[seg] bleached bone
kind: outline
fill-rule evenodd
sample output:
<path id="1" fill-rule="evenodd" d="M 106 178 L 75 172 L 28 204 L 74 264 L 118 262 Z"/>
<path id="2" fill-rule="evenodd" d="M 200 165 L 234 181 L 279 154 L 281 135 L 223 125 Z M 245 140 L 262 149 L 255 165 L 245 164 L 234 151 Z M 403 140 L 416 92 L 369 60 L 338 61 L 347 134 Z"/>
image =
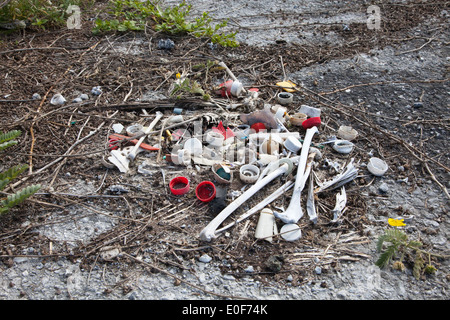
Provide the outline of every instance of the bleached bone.
<path id="1" fill-rule="evenodd" d="M 205 241 L 210 241 L 215 238 L 215 234 L 217 229 L 227 217 L 252 196 L 261 189 L 273 180 L 278 177 L 284 174 L 286 175 L 289 174 L 292 169 L 292 163 L 288 158 L 284 158 L 280 160 L 279 159 L 280 167 L 268 175 L 263 179 L 255 184 L 240 196 L 225 208 L 200 232 L 200 238 Z"/>
<path id="2" fill-rule="evenodd" d="M 159 112 L 156 112 L 156 116 L 144 133 L 144 136 L 141 137 L 131 151 L 127 156 L 130 160 L 134 160 L 137 154 L 139 147 L 148 134 L 152 131 L 153 128 L 162 117 L 163 115 L 164 114 L 158 111 Z"/>
<path id="3" fill-rule="evenodd" d="M 314 194 L 313 185 L 313 175 L 310 175 L 309 180 L 309 185 L 307 201 L 306 207 L 308 216 L 309 216 L 310 221 L 312 221 L 315 225 L 317 222 L 317 214 L 315 206 Z"/>
<path id="4" fill-rule="evenodd" d="M 323 183 L 319 183 L 319 187 L 314 191 L 316 194 L 328 189 L 332 190 L 338 188 L 351 181 L 355 179 L 358 173 L 358 168 L 357 170 L 353 163 L 354 159 L 352 158 L 348 165 L 346 166 L 345 170 L 336 176 L 331 180 L 327 181 Z"/>
<path id="5" fill-rule="evenodd" d="M 221 233 L 235 225 L 243 221 L 251 216 L 255 213 L 260 211 L 283 194 L 293 187 L 295 181 L 291 180 L 283 185 L 266 198 L 242 215 L 237 219 L 233 222 L 225 226 L 220 229 L 217 229 L 215 233 L 216 237 Z"/>
<path id="6" fill-rule="evenodd" d="M 333 219 L 331 222 L 336 223 L 342 214 L 346 205 L 347 200 L 345 188 L 346 187 L 342 186 L 341 191 L 341 192 L 336 194 L 336 204 L 333 210 L 332 211 L 333 215 Z"/>
<path id="7" fill-rule="evenodd" d="M 303 213 L 300 202 L 301 200 L 301 192 L 303 189 L 307 178 L 311 169 L 311 165 L 312 159 L 308 160 L 309 154 L 309 150 L 312 138 L 314 134 L 318 132 L 317 127 L 313 126 L 315 127 L 307 128 L 301 152 L 297 171 L 296 180 L 291 200 L 289 205 L 287 209 L 283 212 L 279 213 L 275 213 L 275 216 L 283 221 L 284 223 L 289 224 L 297 223 L 299 219 L 303 216 Z M 307 167 L 307 163 L 309 164 Z"/>

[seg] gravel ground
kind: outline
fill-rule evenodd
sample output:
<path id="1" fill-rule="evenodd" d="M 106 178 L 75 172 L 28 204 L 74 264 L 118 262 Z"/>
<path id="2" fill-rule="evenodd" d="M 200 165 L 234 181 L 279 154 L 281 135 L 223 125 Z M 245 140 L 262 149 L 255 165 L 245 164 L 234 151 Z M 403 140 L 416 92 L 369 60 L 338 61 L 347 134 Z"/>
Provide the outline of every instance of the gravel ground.
<path id="1" fill-rule="evenodd" d="M 379 255 L 376 251 L 376 238 L 385 229 L 387 218 L 401 215 L 414 217 L 405 229 L 409 235 L 420 238 L 431 249 L 441 254 L 449 254 L 448 197 L 426 171 L 407 171 L 408 167 L 418 166 L 412 156 L 411 162 L 401 164 L 390 158 L 390 169 L 385 176 L 374 178 L 366 175 L 367 186 L 359 190 L 367 205 L 367 222 L 363 229 L 370 242 L 358 244 L 351 248 L 366 256 L 356 261 L 339 261 L 338 266 L 315 268 L 305 283 L 297 283 L 291 273 L 286 272 L 272 279 L 255 277 L 251 264 L 240 267 L 246 271 L 239 275 L 223 272 L 226 261 L 213 259 L 206 253 L 194 259 L 181 261 L 184 271 L 175 266 L 162 270 L 150 269 L 145 259 L 136 264 L 119 258 L 107 264 L 84 265 L 81 260 L 32 258 L 21 256 L 14 257 L 9 265 L 0 262 L 0 299 L 7 300 L 215 300 L 223 299 L 290 300 L 443 300 L 449 299 L 448 284 L 450 273 L 448 259 L 440 259 L 435 274 L 415 279 L 410 268 L 402 272 L 390 268 L 380 269 L 374 264 Z M 329 99 L 353 107 L 360 107 L 362 102 L 366 111 L 380 115 L 380 127 L 398 124 L 398 120 L 436 119 L 448 119 L 448 86 L 446 82 L 432 83 L 425 81 L 447 79 L 449 58 L 446 44 L 448 33 L 441 21 L 448 23 L 447 11 L 441 10 L 440 15 L 423 21 L 404 33 L 404 41 L 385 45 L 344 57 L 327 59 L 321 63 L 314 63 L 299 70 L 286 70 L 289 79 L 316 92 L 328 92 L 357 84 L 382 82 L 391 84 L 354 87 L 325 96 Z M 241 42 L 260 47 L 278 45 L 281 53 L 291 44 L 296 49 L 306 44 L 333 43 L 337 46 L 348 38 L 339 30 L 365 24 L 367 15 L 360 9 L 368 6 L 352 8 L 351 1 L 286 1 L 275 3 L 264 1 L 197 1 L 193 7 L 200 12 L 208 9 L 217 19 L 230 18 L 230 26 L 239 28 L 238 38 Z M 115 227 L 115 220 L 101 215 L 86 215 L 85 218 L 36 228 L 35 232 L 52 239 L 77 243 Z M 416 122 L 402 127 L 407 130 L 396 132 L 397 136 L 416 144 L 422 131 L 428 147 L 445 158 L 442 162 L 448 164 L 448 124 Z M 82 194 L 95 191 L 94 184 L 80 180 L 69 188 L 71 192 Z M 436 168 L 436 178 L 449 188 L 448 172 Z M 336 25 L 340 27 L 326 32 L 314 32 L 317 25 Z M 353 123 L 337 114 L 335 121 L 348 122 L 356 127 L 362 123 Z M 390 145 L 374 147 L 374 150 L 389 153 Z M 70 216 L 83 215 L 83 207 L 70 211 Z M 36 255 L 36 248 L 30 247 L 22 255 Z M 423 107 L 413 107 L 414 101 L 422 96 Z M 330 234 L 328 240 L 332 243 L 337 234 Z M 414 10 L 414 6 L 406 6 L 404 10 Z M 322 112 L 334 112 L 328 108 L 324 108 Z M 406 1 L 390 1 L 401 4 Z"/>

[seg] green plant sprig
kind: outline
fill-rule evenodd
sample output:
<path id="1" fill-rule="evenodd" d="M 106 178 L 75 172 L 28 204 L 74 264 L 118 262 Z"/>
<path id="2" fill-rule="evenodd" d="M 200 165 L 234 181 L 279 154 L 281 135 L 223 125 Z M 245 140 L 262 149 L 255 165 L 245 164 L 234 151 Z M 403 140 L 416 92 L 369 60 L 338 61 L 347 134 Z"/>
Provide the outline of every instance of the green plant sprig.
<path id="1" fill-rule="evenodd" d="M 403 263 L 406 254 L 410 253 L 414 254 L 413 276 L 418 280 L 423 272 L 430 274 L 435 272 L 437 269 L 431 264 L 431 256 L 445 258 L 445 256 L 435 254 L 421 249 L 423 245 L 422 242 L 415 240 L 409 240 L 407 234 L 396 228 L 392 229 L 387 229 L 384 234 L 379 236 L 377 242 L 377 251 L 381 253 L 375 264 L 380 268 L 386 268 L 399 252 L 401 255 L 400 259 L 392 264 L 395 269 L 403 271 L 405 267 Z M 424 256 L 428 257 L 428 264 L 425 265 L 426 262 Z M 386 248 L 382 247 L 387 243 L 389 243 Z"/>
<path id="2" fill-rule="evenodd" d="M 5 198 L 0 200 L 0 215 L 1 215 L 7 212 L 13 207 L 21 203 L 38 191 L 42 187 L 38 184 L 23 188 L 19 191 L 9 195 Z M 0 172 L 0 191 L 4 189 L 8 184 L 28 168 L 28 165 L 19 165 L 14 166 L 4 172 Z M 22 133 L 18 130 L 14 130 L 4 133 L 0 133 L 0 151 L 18 143 L 15 139 Z"/>
<path id="3" fill-rule="evenodd" d="M 155 31 L 162 32 L 171 35 L 179 35 L 190 34 L 196 37 L 206 37 L 211 39 L 211 42 L 228 47 L 235 47 L 239 45 L 235 38 L 237 32 L 225 33 L 219 31 L 227 26 L 227 19 L 213 26 L 213 21 L 208 12 L 204 12 L 201 16 L 190 20 L 189 17 L 191 12 L 192 6 L 184 1 L 177 5 L 169 7 L 163 9 L 159 2 L 132 0 L 115 0 L 111 2 L 109 13 L 112 19 L 97 19 L 93 31 L 95 33 L 111 31 L 143 31 L 149 24 L 154 27 Z"/>

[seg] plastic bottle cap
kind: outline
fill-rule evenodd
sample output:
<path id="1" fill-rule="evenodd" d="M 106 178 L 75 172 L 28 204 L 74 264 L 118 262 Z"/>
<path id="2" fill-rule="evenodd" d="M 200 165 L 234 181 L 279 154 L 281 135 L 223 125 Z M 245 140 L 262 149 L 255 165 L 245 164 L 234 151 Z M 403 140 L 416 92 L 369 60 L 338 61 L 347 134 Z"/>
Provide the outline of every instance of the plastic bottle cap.
<path id="1" fill-rule="evenodd" d="M 301 126 L 303 122 L 307 119 L 307 115 L 303 113 L 297 113 L 290 117 L 290 121 L 293 125 L 297 126 Z"/>
<path id="2" fill-rule="evenodd" d="M 176 195 L 183 195 L 190 191 L 190 187 L 189 180 L 185 177 L 179 176 L 181 177 L 176 177 L 171 180 L 169 184 L 170 189 L 173 194 Z"/>
<path id="3" fill-rule="evenodd" d="M 230 91 L 230 92 L 233 96 L 238 97 L 241 92 L 243 88 L 243 87 L 242 83 L 238 81 L 234 81 L 231 86 Z"/>
<path id="4" fill-rule="evenodd" d="M 258 132 L 262 130 L 266 130 L 266 126 L 262 123 L 258 122 L 259 123 L 254 123 L 250 128 L 254 130 L 256 131 L 254 132 Z"/>
<path id="5" fill-rule="evenodd" d="M 306 120 L 302 122 L 302 125 L 305 130 L 309 128 L 311 128 L 315 126 L 319 126 L 321 124 L 321 120 L 320 117 L 311 117 L 313 118 L 306 119 Z"/>
<path id="6" fill-rule="evenodd" d="M 202 152 L 202 144 L 200 140 L 196 138 L 190 138 L 192 139 L 188 139 L 184 144 L 184 149 L 185 149 L 189 150 L 192 155 L 200 155 Z"/>
<path id="7" fill-rule="evenodd" d="M 300 141 L 294 137 L 290 136 L 285 140 L 284 144 L 285 148 L 290 151 L 296 153 L 302 148 L 302 145 Z"/>
<path id="8" fill-rule="evenodd" d="M 240 179 L 245 183 L 252 183 L 256 182 L 260 174 L 260 170 L 257 166 L 249 164 L 247 164 L 240 167 Z"/>
<path id="9" fill-rule="evenodd" d="M 351 152 L 353 149 L 354 145 L 352 142 L 345 140 L 336 140 L 333 145 L 333 149 L 338 152 L 343 154 L 347 154 Z"/>
<path id="10" fill-rule="evenodd" d="M 286 224 L 280 229 L 280 233 L 281 237 L 287 241 L 294 241 L 300 239 L 302 233 L 300 227 L 296 224 Z"/>
<path id="11" fill-rule="evenodd" d="M 368 165 L 367 166 L 367 167 L 370 172 L 376 176 L 382 176 L 388 170 L 388 166 L 386 162 L 381 159 L 374 157 L 370 158 Z"/>
<path id="12" fill-rule="evenodd" d="M 214 199 L 216 195 L 216 190 L 215 186 L 212 182 L 208 181 L 202 181 L 197 187 L 195 192 L 198 199 L 203 202 L 208 202 Z"/>
<path id="13" fill-rule="evenodd" d="M 340 138 L 350 141 L 354 139 L 358 136 L 358 132 L 356 130 L 349 126 L 340 126 L 337 134 Z"/>
<path id="14" fill-rule="evenodd" d="M 278 93 L 277 97 L 280 104 L 285 105 L 289 104 L 293 102 L 293 94 L 288 92 L 280 92 L 282 93 Z"/>

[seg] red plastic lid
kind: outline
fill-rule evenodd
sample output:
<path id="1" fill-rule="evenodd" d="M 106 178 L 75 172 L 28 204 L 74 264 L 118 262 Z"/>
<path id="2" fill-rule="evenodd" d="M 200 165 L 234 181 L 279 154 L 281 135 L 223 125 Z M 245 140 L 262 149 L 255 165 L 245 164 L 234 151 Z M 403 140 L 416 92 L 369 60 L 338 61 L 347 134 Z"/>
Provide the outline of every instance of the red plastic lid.
<path id="1" fill-rule="evenodd" d="M 216 189 L 213 183 L 209 181 L 202 181 L 197 187 L 195 192 L 198 199 L 203 202 L 208 202 L 214 199 L 216 195 Z"/>
<path id="2" fill-rule="evenodd" d="M 302 125 L 305 130 L 309 128 L 311 128 L 315 126 L 319 126 L 321 124 L 321 120 L 320 117 L 311 117 L 313 118 L 309 118 L 302 122 Z"/>
<path id="3" fill-rule="evenodd" d="M 266 129 L 266 125 L 265 127 L 264 123 L 258 122 L 259 123 L 254 123 L 250 128 L 254 130 L 256 131 L 254 132 L 259 132 L 260 130 L 264 130 Z"/>
<path id="4" fill-rule="evenodd" d="M 190 186 L 189 181 L 187 178 L 183 177 L 179 176 L 181 177 L 176 177 L 171 180 L 169 184 L 170 189 L 173 194 L 176 195 L 181 195 L 185 194 L 189 192 Z"/>

